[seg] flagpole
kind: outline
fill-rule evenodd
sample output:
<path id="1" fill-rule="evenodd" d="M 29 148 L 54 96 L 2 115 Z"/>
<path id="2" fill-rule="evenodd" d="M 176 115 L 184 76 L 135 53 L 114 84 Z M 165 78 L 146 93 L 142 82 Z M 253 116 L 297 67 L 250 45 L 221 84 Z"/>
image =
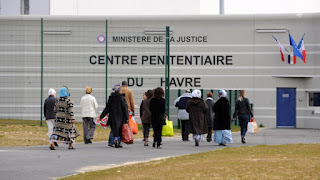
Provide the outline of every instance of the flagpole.
<path id="1" fill-rule="evenodd" d="M 294 57 L 293 56 L 293 49 L 290 42 L 291 42 L 290 37 L 290 31 L 288 28 L 289 37 L 290 51 L 291 49 L 290 53 L 290 64 L 294 64 L 292 63 L 291 62 L 292 62 Z"/>

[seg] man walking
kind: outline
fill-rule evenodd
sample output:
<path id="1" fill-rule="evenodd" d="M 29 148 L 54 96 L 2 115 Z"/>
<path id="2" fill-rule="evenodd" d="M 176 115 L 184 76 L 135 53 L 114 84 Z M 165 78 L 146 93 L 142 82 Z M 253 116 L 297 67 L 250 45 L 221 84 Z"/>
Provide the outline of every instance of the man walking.
<path id="1" fill-rule="evenodd" d="M 131 90 L 131 88 L 130 90 L 127 86 L 127 82 L 125 81 L 123 81 L 122 84 L 120 92 L 121 94 L 125 94 L 125 97 L 128 107 L 129 114 L 133 114 L 131 115 L 134 116 L 135 109 L 134 102 L 134 96 Z"/>
<path id="2" fill-rule="evenodd" d="M 178 119 L 181 120 L 182 128 L 182 140 L 185 141 L 189 141 L 188 137 L 190 132 L 190 128 L 189 115 L 187 111 L 186 110 L 186 105 L 188 101 L 188 100 L 192 98 L 192 96 L 190 92 L 190 90 L 186 90 L 185 93 L 184 93 L 174 101 L 174 104 L 177 108 L 178 106 Z"/>

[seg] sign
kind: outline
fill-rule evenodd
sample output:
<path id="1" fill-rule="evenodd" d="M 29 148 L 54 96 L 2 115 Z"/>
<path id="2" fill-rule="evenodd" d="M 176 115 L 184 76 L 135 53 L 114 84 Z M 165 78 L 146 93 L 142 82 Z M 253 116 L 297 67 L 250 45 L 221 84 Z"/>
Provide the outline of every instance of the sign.
<path id="1" fill-rule="evenodd" d="M 104 43 L 106 39 L 106 37 L 102 34 L 101 34 L 97 37 L 97 41 L 100 43 Z"/>

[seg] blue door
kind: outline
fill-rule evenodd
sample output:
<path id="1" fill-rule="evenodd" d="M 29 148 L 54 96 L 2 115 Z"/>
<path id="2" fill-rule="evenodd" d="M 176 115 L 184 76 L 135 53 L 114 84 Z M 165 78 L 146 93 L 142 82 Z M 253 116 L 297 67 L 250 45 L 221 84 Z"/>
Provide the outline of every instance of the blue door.
<path id="1" fill-rule="evenodd" d="M 277 127 L 290 128 L 294 128 L 296 125 L 296 89 L 294 88 L 277 88 Z"/>

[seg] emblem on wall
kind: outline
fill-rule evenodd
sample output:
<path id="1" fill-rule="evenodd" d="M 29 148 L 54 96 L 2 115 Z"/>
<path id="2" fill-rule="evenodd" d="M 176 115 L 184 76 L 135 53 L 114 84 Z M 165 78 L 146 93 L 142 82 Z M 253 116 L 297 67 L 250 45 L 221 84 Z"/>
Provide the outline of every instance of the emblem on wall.
<path id="1" fill-rule="evenodd" d="M 106 37 L 102 34 L 101 34 L 97 37 L 97 41 L 100 43 L 104 43 L 106 39 Z"/>

